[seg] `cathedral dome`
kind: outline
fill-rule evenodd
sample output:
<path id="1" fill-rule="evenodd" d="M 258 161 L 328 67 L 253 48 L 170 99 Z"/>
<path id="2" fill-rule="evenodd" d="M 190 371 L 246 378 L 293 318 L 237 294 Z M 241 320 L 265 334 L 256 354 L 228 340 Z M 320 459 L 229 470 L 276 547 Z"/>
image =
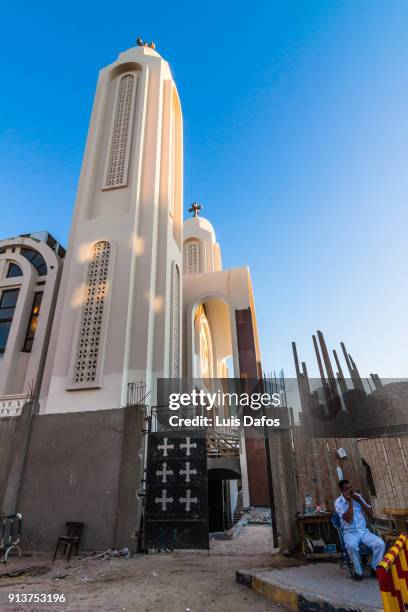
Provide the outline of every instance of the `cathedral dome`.
<path id="1" fill-rule="evenodd" d="M 184 236 L 192 237 L 197 233 L 201 233 L 203 230 L 208 232 L 211 234 L 212 242 L 215 243 L 216 239 L 215 231 L 211 223 L 203 217 L 197 216 L 195 217 L 190 217 L 184 221 Z"/>
<path id="2" fill-rule="evenodd" d="M 222 268 L 221 254 L 219 244 L 217 243 L 215 231 L 211 223 L 206 219 L 198 215 L 184 220 L 183 228 L 184 274 L 195 274 L 201 272 L 207 272 L 221 270 Z"/>

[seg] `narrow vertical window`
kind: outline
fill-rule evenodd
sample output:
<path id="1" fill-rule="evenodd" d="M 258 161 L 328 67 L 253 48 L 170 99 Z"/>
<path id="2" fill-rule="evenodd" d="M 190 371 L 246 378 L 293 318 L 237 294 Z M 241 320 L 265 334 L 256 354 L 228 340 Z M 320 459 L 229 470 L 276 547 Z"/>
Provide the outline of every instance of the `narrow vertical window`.
<path id="1" fill-rule="evenodd" d="M 111 130 L 110 145 L 106 166 L 104 188 L 106 189 L 127 186 L 129 156 L 131 139 L 135 92 L 135 76 L 132 74 L 126 74 L 121 77 L 118 84 Z"/>
<path id="2" fill-rule="evenodd" d="M 180 274 L 178 266 L 174 264 L 173 268 L 172 289 L 172 312 L 171 314 L 172 318 L 171 322 L 172 326 L 171 333 L 171 376 L 174 378 L 179 378 L 180 374 L 180 310 L 181 306 L 180 283 Z"/>
<path id="3" fill-rule="evenodd" d="M 169 170 L 169 174 L 170 178 L 169 183 L 170 211 L 173 218 L 175 213 L 176 189 L 177 184 L 176 177 L 176 173 L 177 169 L 176 164 L 176 118 L 174 105 L 172 102 L 171 106 L 170 129 L 170 133 Z"/>
<path id="4" fill-rule="evenodd" d="M 36 292 L 34 296 L 33 304 L 31 310 L 29 322 L 23 347 L 23 352 L 31 352 L 35 334 L 37 328 L 40 309 L 43 293 L 41 292 Z"/>
<path id="5" fill-rule="evenodd" d="M 5 351 L 10 330 L 19 293 L 19 289 L 12 289 L 10 290 L 4 290 L 1 295 L 0 300 L 0 354 Z"/>
<path id="6" fill-rule="evenodd" d="M 199 273 L 199 248 L 197 242 L 189 242 L 187 245 L 187 274 L 195 274 Z"/>
<path id="7" fill-rule="evenodd" d="M 82 307 L 76 353 L 73 366 L 72 384 L 82 386 L 98 386 L 99 362 L 103 348 L 102 344 L 104 331 L 104 318 L 108 288 L 109 264 L 111 248 L 108 242 L 102 241 L 95 244 L 93 248 L 93 256 L 88 268 L 86 287 L 86 300 Z"/>

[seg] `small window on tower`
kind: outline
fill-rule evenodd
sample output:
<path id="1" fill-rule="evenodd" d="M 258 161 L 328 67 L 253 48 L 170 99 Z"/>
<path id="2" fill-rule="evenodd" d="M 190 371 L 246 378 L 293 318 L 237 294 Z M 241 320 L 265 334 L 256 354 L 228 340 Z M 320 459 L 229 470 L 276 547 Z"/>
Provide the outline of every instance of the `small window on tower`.
<path id="1" fill-rule="evenodd" d="M 187 274 L 195 274 L 199 273 L 199 247 L 197 242 L 189 242 L 187 246 Z"/>
<path id="2" fill-rule="evenodd" d="M 32 307 L 30 317 L 29 324 L 27 330 L 24 344 L 23 348 L 23 352 L 31 352 L 35 334 L 37 328 L 40 309 L 43 294 L 44 293 L 40 292 L 35 293 Z"/>

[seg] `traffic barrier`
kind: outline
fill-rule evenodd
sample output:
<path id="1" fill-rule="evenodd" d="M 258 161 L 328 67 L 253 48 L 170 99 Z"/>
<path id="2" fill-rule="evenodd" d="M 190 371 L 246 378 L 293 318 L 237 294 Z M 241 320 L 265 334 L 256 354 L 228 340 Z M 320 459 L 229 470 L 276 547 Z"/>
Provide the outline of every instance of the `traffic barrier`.
<path id="1" fill-rule="evenodd" d="M 401 534 L 388 550 L 383 559 L 377 566 L 377 577 L 381 593 L 384 611 L 387 612 L 405 612 L 408 608 L 408 536 L 405 534 Z"/>

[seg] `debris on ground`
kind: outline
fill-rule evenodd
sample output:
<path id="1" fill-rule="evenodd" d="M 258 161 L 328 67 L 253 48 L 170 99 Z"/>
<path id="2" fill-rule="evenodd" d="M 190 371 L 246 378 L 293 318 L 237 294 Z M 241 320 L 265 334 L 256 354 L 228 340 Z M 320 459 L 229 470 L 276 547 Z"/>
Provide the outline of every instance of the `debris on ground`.
<path id="1" fill-rule="evenodd" d="M 104 560 L 114 558 L 122 558 L 126 560 L 130 558 L 131 556 L 130 550 L 126 547 L 120 550 L 114 549 L 108 549 L 103 552 L 99 553 L 94 552 L 89 555 L 80 559 L 82 561 L 86 561 L 96 559 L 100 559 Z"/>
<path id="2" fill-rule="evenodd" d="M 123 548 L 97 551 L 90 555 L 83 551 L 80 557 L 73 555 L 68 565 L 66 558 L 58 558 L 51 564 L 53 551 L 33 553 L 31 565 L 51 567 L 50 572 L 44 576 L 5 580 L 0 583 L 0 599 L 21 589 L 31 593 L 50 593 L 64 595 L 65 603 L 58 606 L 58 610 L 78 612 L 109 612 L 122 610 L 133 611 L 137 601 L 137 612 L 167 611 L 184 612 L 189 607 L 191 612 L 220 612 L 227 609 L 236 612 L 260 611 L 265 612 L 279 612 L 279 608 L 250 589 L 237 583 L 235 577 L 238 568 L 269 568 L 278 565 L 277 555 L 272 542 L 272 531 L 268 525 L 246 525 L 237 537 L 231 540 L 211 542 L 209 555 L 206 551 L 175 551 L 165 554 L 130 554 L 130 558 L 124 563 Z M 10 557 L 7 571 L 17 571 L 30 565 L 17 557 Z M 24 605 L 17 602 L 7 605 L 7 612 L 23 612 Z M 24 607 L 31 612 L 44 612 L 44 604 L 39 603 Z M 280 565 L 288 567 L 288 559 L 280 559 Z M 57 606 L 50 606 L 48 610 L 57 610 Z"/>
<path id="3" fill-rule="evenodd" d="M 260 525 L 271 524 L 271 512 L 269 508 L 256 507 L 252 507 L 244 514 L 248 521 L 248 524 L 253 525 Z"/>
<path id="4" fill-rule="evenodd" d="M 50 572 L 51 568 L 43 566 L 31 566 L 29 567 L 0 573 L 0 580 L 4 580 L 20 578 L 32 577 L 36 577 L 44 575 Z"/>

